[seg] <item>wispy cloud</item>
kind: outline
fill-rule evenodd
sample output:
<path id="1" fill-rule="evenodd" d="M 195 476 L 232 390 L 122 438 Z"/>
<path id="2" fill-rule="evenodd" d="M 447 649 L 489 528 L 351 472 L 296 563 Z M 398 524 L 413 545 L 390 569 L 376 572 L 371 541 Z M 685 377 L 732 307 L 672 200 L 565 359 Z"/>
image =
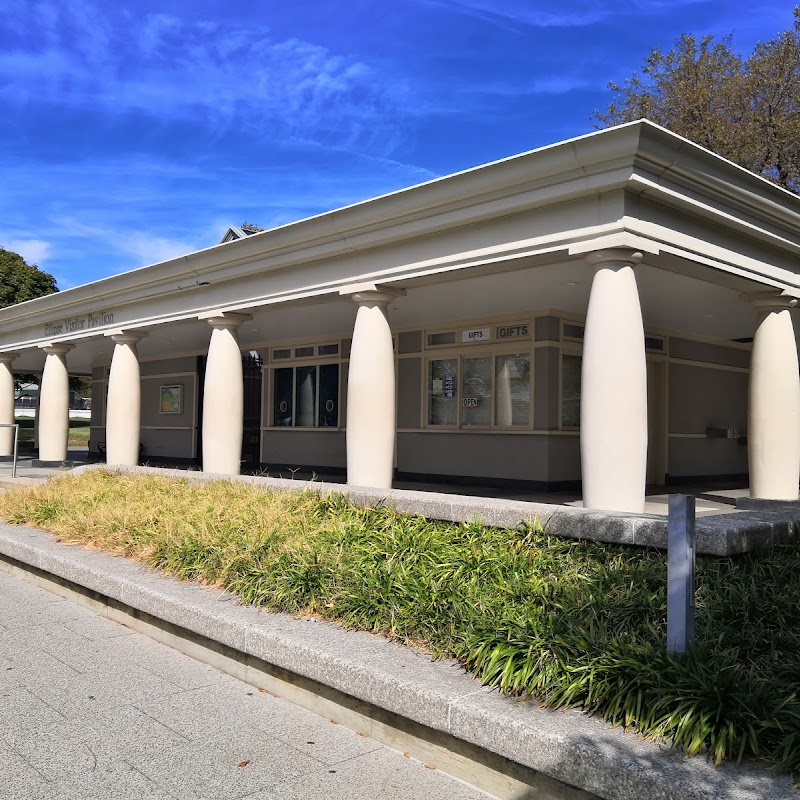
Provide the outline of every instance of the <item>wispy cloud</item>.
<path id="1" fill-rule="evenodd" d="M 241 163 L 195 165 L 161 156 L 119 156 L 47 165 L 47 187 L 42 184 L 40 163 L 0 156 L 0 173 L 7 191 L 0 192 L 0 218 L 5 222 L 0 234 L 0 245 L 25 255 L 27 261 L 42 264 L 56 275 L 62 289 L 123 270 L 136 268 L 217 244 L 227 226 L 249 220 L 267 229 L 432 178 L 433 173 L 389 159 L 353 155 L 344 150 L 317 147 L 299 152 L 280 148 L 264 159 L 264 166 Z M 46 242 L 39 232 L 46 231 Z"/>
<path id="2" fill-rule="evenodd" d="M 131 254 L 139 263 L 144 265 L 156 263 L 190 253 L 200 248 L 197 243 L 198 237 L 192 239 L 188 237 L 181 239 L 174 239 L 163 236 L 156 236 L 142 231 L 131 234 L 127 233 L 121 239 L 119 243 L 121 251 Z"/>
<path id="3" fill-rule="evenodd" d="M 498 22 L 510 21 L 534 27 L 555 28 L 584 27 L 633 12 L 647 12 L 706 2 L 706 0 L 566 0 L 556 3 L 533 0 L 431 0 L 429 1 Z"/>
<path id="4" fill-rule="evenodd" d="M 523 77 L 512 81 L 476 82 L 464 87 L 461 91 L 466 95 L 478 95 L 484 98 L 488 96 L 501 100 L 512 98 L 518 99 L 538 95 L 560 95 L 575 91 L 591 89 L 603 89 L 607 84 L 606 80 L 598 78 L 596 66 L 586 64 L 580 68 L 558 74 L 545 74 L 527 79 Z M 478 103 L 486 101 L 482 99 Z"/>
<path id="5" fill-rule="evenodd" d="M 160 14 L 134 15 L 91 0 L 62 0 L 37 4 L 37 13 L 12 13 L 16 35 L 0 52 L 0 96 L 5 104 L 23 105 L 33 102 L 73 108 L 101 108 L 108 114 L 144 113 L 157 125 L 173 120 L 194 121 L 221 131 L 245 128 L 268 135 L 337 143 L 386 143 L 401 114 L 403 91 L 397 82 L 385 82 L 371 65 L 298 38 L 277 38 L 264 25 L 239 26 Z"/>
<path id="6" fill-rule="evenodd" d="M 0 231 L 0 245 L 3 249 L 15 252 L 22 256 L 27 263 L 42 266 L 52 251 L 52 243 L 39 239 L 11 238 Z"/>
<path id="7" fill-rule="evenodd" d="M 588 130 L 590 110 L 607 102 L 606 81 L 630 74 L 653 46 L 666 46 L 685 29 L 714 33 L 717 25 L 763 39 L 791 23 L 791 12 L 770 0 L 755 15 L 722 0 L 407 0 L 403 2 L 292 0 L 287 3 L 157 3 L 153 0 L 4 0 L 0 24 L 0 228 L 0 242 L 43 264 L 65 287 L 216 243 L 228 225 L 248 220 L 265 227 L 282 224 Z"/>

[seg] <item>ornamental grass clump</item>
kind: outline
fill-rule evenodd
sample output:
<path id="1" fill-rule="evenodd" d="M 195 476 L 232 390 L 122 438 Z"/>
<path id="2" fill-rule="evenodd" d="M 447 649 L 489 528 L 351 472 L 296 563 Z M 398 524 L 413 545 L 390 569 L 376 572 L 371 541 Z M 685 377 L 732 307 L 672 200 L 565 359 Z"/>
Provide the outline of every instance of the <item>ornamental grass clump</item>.
<path id="1" fill-rule="evenodd" d="M 398 514 L 392 508 L 358 509 L 340 495 L 323 496 L 311 491 L 269 491 L 244 483 L 125 475 L 99 470 L 0 495 L 0 517 L 43 527 L 64 540 L 134 557 L 176 576 L 212 584 L 236 593 L 243 602 L 291 613 L 317 614 L 351 627 L 377 632 L 425 649 L 436 657 L 454 657 L 483 681 L 509 694 L 534 698 L 550 708 L 579 708 L 668 743 L 690 754 L 706 753 L 715 762 L 759 756 L 800 771 L 800 546 L 796 543 L 734 559 L 697 559 L 697 646 L 683 657 L 666 654 L 666 562 L 664 553 L 550 537 L 535 523 L 509 531 L 473 523 L 458 525 Z"/>

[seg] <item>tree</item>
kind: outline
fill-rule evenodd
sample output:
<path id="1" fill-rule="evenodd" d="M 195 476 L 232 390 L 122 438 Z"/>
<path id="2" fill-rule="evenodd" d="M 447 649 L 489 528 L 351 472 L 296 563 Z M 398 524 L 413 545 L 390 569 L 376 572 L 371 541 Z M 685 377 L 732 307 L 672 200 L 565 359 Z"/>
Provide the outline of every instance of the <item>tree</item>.
<path id="1" fill-rule="evenodd" d="M 635 74 L 622 84 L 610 83 L 609 87 L 616 95 L 605 112 L 593 112 L 598 128 L 645 118 L 665 127 L 796 193 L 800 193 L 800 6 L 794 9 L 794 26 L 765 43 L 758 43 L 750 55 L 743 57 L 732 50 L 732 34 L 715 42 L 712 36 L 700 38 L 684 33 L 667 54 L 655 48 L 646 59 L 640 75 Z"/>
<path id="2" fill-rule="evenodd" d="M 30 265 L 17 253 L 7 250 L 0 246 L 0 309 L 58 291 L 55 278 L 48 273 L 42 271 L 35 265 Z M 38 376 L 31 374 L 15 374 L 15 382 L 17 386 L 26 383 L 34 383 L 39 381 Z"/>
<path id="3" fill-rule="evenodd" d="M 48 273 L 42 271 L 35 265 L 30 265 L 18 254 L 0 247 L 0 309 L 58 291 L 55 278 Z"/>
<path id="4" fill-rule="evenodd" d="M 241 230 L 248 234 L 251 234 L 264 231 L 267 229 L 261 227 L 256 224 L 245 221 L 240 226 Z"/>

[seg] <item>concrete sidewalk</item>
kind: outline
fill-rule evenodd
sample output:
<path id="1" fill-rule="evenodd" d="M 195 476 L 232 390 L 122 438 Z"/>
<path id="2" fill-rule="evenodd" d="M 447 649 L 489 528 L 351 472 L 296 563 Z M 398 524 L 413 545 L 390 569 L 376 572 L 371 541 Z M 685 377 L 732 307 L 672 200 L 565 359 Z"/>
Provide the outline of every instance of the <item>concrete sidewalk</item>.
<path id="1" fill-rule="evenodd" d="M 697 800 L 704 798 L 798 800 L 788 778 L 762 769 L 728 766 L 717 769 L 701 758 L 687 759 L 578 712 L 548 712 L 531 702 L 512 701 L 480 686 L 452 661 L 431 662 L 426 656 L 378 636 L 352 631 L 315 619 L 300 619 L 237 605 L 234 596 L 148 571 L 130 560 L 59 543 L 54 537 L 32 528 L 0 525 L 0 566 L 67 595 L 249 683 L 283 697 L 466 780 L 496 796 L 515 799 L 574 800 L 600 797 L 609 800 Z"/>
<path id="2" fill-rule="evenodd" d="M 271 800 L 350 800 L 436 798 L 443 800 L 479 800 L 487 795 L 382 745 L 282 699 L 272 696 L 74 603 L 0 571 L 0 796 L 6 800 L 60 800 L 130 798 L 153 800 L 196 798 Z"/>

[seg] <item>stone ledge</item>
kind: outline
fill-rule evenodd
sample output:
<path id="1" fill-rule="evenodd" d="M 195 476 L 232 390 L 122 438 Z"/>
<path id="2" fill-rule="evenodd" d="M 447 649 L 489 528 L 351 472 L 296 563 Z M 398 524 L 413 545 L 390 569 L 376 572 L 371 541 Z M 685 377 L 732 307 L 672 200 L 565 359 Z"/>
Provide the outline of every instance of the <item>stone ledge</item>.
<path id="1" fill-rule="evenodd" d="M 768 511 L 776 511 L 800 514 L 800 500 L 776 500 L 748 497 L 736 498 L 736 509 Z"/>
<path id="2" fill-rule="evenodd" d="M 7 489 L 18 488 L 24 486 L 33 486 L 41 483 L 41 480 L 33 478 L 19 476 L 15 478 L 7 477 L 0 477 L 0 489 Z"/>
<path id="3" fill-rule="evenodd" d="M 0 524 L 0 555 L 129 607 L 131 615 L 146 613 L 191 634 L 204 637 L 318 683 L 332 687 L 349 696 L 472 745 L 607 800 L 697 800 L 701 798 L 729 800 L 797 800 L 788 778 L 757 768 L 727 766 L 717 769 L 701 758 L 689 759 L 577 712 L 545 711 L 532 702 L 510 700 L 482 687 L 453 661 L 431 661 L 426 655 L 372 634 L 345 630 L 334 624 L 314 619 L 300 619 L 237 605 L 233 595 L 149 571 L 131 560 L 57 542 L 53 536 L 33 528 Z"/>
<path id="4" fill-rule="evenodd" d="M 365 506 L 377 506 L 390 503 L 400 512 L 419 514 L 432 519 L 456 522 L 478 520 L 490 526 L 510 528 L 536 520 L 551 534 L 565 538 L 582 539 L 667 549 L 667 519 L 659 515 L 600 511 L 567 506 L 503 499 L 397 489 L 386 490 L 314 481 L 304 481 L 244 475 L 231 476 L 184 470 L 147 467 L 113 467 L 113 471 L 124 473 L 155 474 L 195 481 L 230 480 L 258 485 L 268 489 L 297 490 L 310 489 L 325 494 L 338 493 L 347 495 L 354 504 Z M 800 521 L 800 502 L 789 508 L 758 508 L 734 513 L 696 518 L 696 550 L 698 554 L 727 557 L 786 542 L 790 537 L 794 524 Z M 89 464 L 71 470 L 72 475 L 95 469 L 108 469 L 105 465 Z"/>

